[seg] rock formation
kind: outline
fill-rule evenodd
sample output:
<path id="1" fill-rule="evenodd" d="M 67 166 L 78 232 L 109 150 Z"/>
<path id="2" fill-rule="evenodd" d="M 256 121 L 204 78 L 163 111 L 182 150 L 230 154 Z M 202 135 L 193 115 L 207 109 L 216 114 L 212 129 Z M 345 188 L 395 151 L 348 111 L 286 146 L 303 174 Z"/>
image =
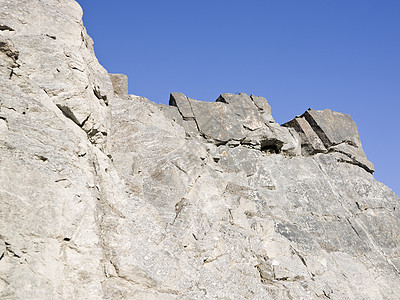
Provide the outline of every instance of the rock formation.
<path id="1" fill-rule="evenodd" d="M 310 110 L 280 127 L 272 118 L 270 106 L 264 98 L 242 94 L 223 94 L 213 103 L 193 100 L 180 93 L 171 94 L 169 106 L 156 104 L 142 97 L 127 94 L 127 77 L 119 74 L 108 74 L 95 57 L 91 40 L 82 24 L 82 10 L 74 0 L 0 1 L 0 299 L 400 299 L 400 226 L 399 199 L 390 189 L 372 178 L 374 169 L 363 152 L 357 128 L 350 116 L 328 110 Z"/>

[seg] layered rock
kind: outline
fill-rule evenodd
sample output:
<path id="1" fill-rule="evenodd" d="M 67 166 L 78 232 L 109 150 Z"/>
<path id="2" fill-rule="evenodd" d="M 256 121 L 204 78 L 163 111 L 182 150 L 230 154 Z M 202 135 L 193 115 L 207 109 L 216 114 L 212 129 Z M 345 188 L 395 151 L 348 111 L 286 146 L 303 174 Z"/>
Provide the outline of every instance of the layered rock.
<path id="1" fill-rule="evenodd" d="M 277 153 L 282 153 L 290 155 L 296 155 L 300 154 L 300 145 L 299 138 L 295 131 L 290 129 L 285 128 L 274 122 L 271 113 L 271 109 L 265 98 L 259 97 L 253 95 L 249 96 L 243 93 L 237 95 L 233 94 L 222 94 L 214 103 L 197 101 L 187 97 L 180 93 L 171 93 L 169 105 L 177 107 L 179 113 L 181 117 L 181 122 L 188 136 L 193 136 L 200 135 L 213 142 L 218 145 L 226 144 L 233 145 L 245 145 L 255 149 Z"/>
<path id="2" fill-rule="evenodd" d="M 6 64 L 3 68 L 2 75 L 6 78 L 18 80 L 29 80 L 29 85 L 34 85 L 38 93 L 45 92 L 52 102 L 69 118 L 79 126 L 83 128 L 92 142 L 105 147 L 109 117 L 107 107 L 109 98 L 112 97 L 112 87 L 110 79 L 105 69 L 100 66 L 94 54 L 92 40 L 87 34 L 82 22 L 82 10 L 76 2 L 71 0 L 55 1 L 30 1 L 29 4 L 24 0 L 10 1 L 1 0 L 0 5 L 0 23 L 2 27 L 0 39 L 1 54 L 6 56 Z"/>
<path id="3" fill-rule="evenodd" d="M 126 75 L 122 74 L 109 74 L 111 79 L 114 91 L 114 93 L 117 97 L 121 97 L 123 98 L 128 96 L 128 79 Z"/>
<path id="4" fill-rule="evenodd" d="M 91 42 L 82 24 L 80 7 L 72 0 L 0 1 L 0 298 L 8 299 L 397 299 L 400 291 L 399 199 L 390 189 L 372 178 L 373 167 L 365 158 L 355 124 L 349 116 L 335 112 L 311 110 L 282 126 L 273 121 L 270 107 L 263 97 L 223 94 L 213 103 L 196 101 L 176 92 L 170 96 L 170 106 L 155 104 L 145 98 L 127 94 L 127 78 L 119 74 L 108 75 L 95 58 Z"/>
<path id="5" fill-rule="evenodd" d="M 362 147 L 357 127 L 355 123 L 350 116 L 342 113 L 332 111 L 328 109 L 320 111 L 310 109 L 302 115 L 282 125 L 290 128 L 294 128 L 299 134 L 301 138 L 302 150 L 302 155 L 312 155 L 316 153 L 320 153 L 337 152 L 340 160 L 346 162 L 358 165 L 370 173 L 374 173 L 374 167 L 372 163 L 368 161 Z"/>
<path id="6" fill-rule="evenodd" d="M 373 179 L 372 175 L 359 165 L 345 162 L 333 151 L 301 155 L 290 155 L 268 151 L 243 143 L 244 139 L 236 143 L 214 139 L 200 130 L 191 129 L 181 123 L 195 120 L 197 115 L 177 102 L 188 99 L 179 93 L 180 99 L 174 94 L 171 108 L 156 105 L 144 98 L 134 96 L 112 101 L 113 119 L 113 154 L 115 166 L 128 185 L 129 193 L 143 199 L 157 211 L 161 228 L 165 228 L 165 236 L 158 246 L 169 253 L 173 253 L 174 263 L 163 265 L 164 272 L 156 279 L 162 290 L 174 290 L 180 297 L 192 299 L 239 299 L 247 297 L 253 299 L 315 299 L 327 297 L 334 299 L 395 299 L 398 291 L 393 282 L 399 282 L 399 242 L 394 238 L 398 225 L 398 198 L 387 188 Z M 152 267 L 160 266 L 165 257 L 148 244 L 146 255 L 152 262 L 146 262 Z M 238 117 L 235 121 L 237 129 L 247 120 Z M 141 270 L 149 269 L 148 265 L 137 263 Z M 131 251 L 137 253 L 141 246 L 134 246 Z M 359 136 L 346 135 L 357 141 Z M 219 119 L 207 115 L 208 120 Z"/>

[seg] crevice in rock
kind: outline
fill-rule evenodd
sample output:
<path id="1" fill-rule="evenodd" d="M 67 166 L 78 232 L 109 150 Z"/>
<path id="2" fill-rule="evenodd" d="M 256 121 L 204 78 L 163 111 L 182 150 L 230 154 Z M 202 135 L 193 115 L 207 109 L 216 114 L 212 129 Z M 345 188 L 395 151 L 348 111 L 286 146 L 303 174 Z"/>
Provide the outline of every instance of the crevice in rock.
<path id="1" fill-rule="evenodd" d="M 189 104 L 190 109 L 194 117 L 193 118 L 194 121 L 196 125 L 197 130 L 201 133 L 200 128 L 197 121 L 192 107 L 191 102 L 190 102 L 188 97 L 186 97 Z"/>
<path id="2" fill-rule="evenodd" d="M 10 72 L 9 79 L 13 79 L 12 78 L 15 74 L 18 77 L 20 76 L 16 74 L 18 73 L 15 73 L 15 69 L 16 69 L 20 68 L 20 64 L 17 63 L 17 61 L 15 61 L 14 66 L 13 66 L 10 68 Z"/>
<path id="3" fill-rule="evenodd" d="M 250 98 L 253 103 L 257 108 L 260 112 L 264 112 L 264 109 L 263 108 L 258 106 L 254 99 L 255 96 L 252 94 L 251 93 Z"/>
<path id="4" fill-rule="evenodd" d="M 120 276 L 119 273 L 120 272 L 119 269 L 118 265 L 115 263 L 114 262 L 111 258 L 109 261 L 112 266 L 114 269 L 118 277 Z"/>
<path id="5" fill-rule="evenodd" d="M 60 109 L 64 116 L 71 120 L 80 127 L 81 127 L 81 125 L 74 115 L 70 108 L 61 104 L 56 104 L 59 109 Z"/>
<path id="6" fill-rule="evenodd" d="M 13 251 L 11 249 L 7 248 L 7 251 L 13 255 L 13 257 L 20 258 L 22 257 L 20 256 Z"/>
<path id="7" fill-rule="evenodd" d="M 100 88 L 97 86 L 96 85 L 93 89 L 93 92 L 94 94 L 98 99 L 103 101 L 106 106 L 108 106 L 108 102 L 107 95 L 103 95 L 101 92 Z"/>
<path id="8" fill-rule="evenodd" d="M 369 208 L 365 208 L 361 207 L 361 205 L 356 201 L 355 203 L 358 209 L 361 211 L 367 210 Z"/>
<path id="9" fill-rule="evenodd" d="M 338 162 L 341 162 L 346 163 L 360 167 L 367 171 L 368 173 L 372 174 L 375 172 L 371 170 L 368 167 L 361 163 L 350 157 L 348 157 L 352 159 L 351 161 L 340 158 L 339 157 Z M 339 153 L 346 154 L 338 151 L 334 151 Z"/>
<path id="10" fill-rule="evenodd" d="M 347 163 L 361 167 L 369 173 L 373 174 L 374 172 L 374 170 L 372 170 L 367 166 L 364 164 L 360 162 L 350 154 L 340 150 L 333 148 L 330 147 L 326 153 L 330 153 L 334 152 L 342 154 L 348 157 L 351 161 L 343 159 L 344 158 L 338 158 L 338 162 L 342 162 Z M 342 142 L 347 144 L 349 143 L 347 142 Z M 343 144 L 341 143 L 340 143 L 336 145 Z"/>
<path id="11" fill-rule="evenodd" d="M 179 202 L 175 204 L 175 215 L 174 219 L 171 224 L 172 225 L 174 225 L 175 222 L 183 208 L 185 207 L 187 203 L 187 199 L 186 198 L 182 198 Z"/>
<path id="12" fill-rule="evenodd" d="M 273 140 L 265 140 L 261 141 L 261 151 L 268 153 L 274 154 L 278 154 L 281 153 L 281 149 L 283 146 L 283 142 L 275 139 L 271 139 Z"/>
<path id="13" fill-rule="evenodd" d="M 323 289 L 323 293 L 326 298 L 331 299 L 330 294 L 329 294 L 324 290 Z"/>
<path id="14" fill-rule="evenodd" d="M 43 161 L 44 162 L 48 161 L 48 158 L 44 156 L 40 155 L 35 155 L 34 157 L 39 160 Z"/>
<path id="15" fill-rule="evenodd" d="M 44 35 L 54 40 L 58 39 L 55 37 L 57 36 L 48 35 L 50 34 L 46 34 Z"/>
<path id="16" fill-rule="evenodd" d="M 0 31 L 16 31 L 14 29 L 6 25 L 2 25 L 4 24 L 0 25 Z"/>
<path id="17" fill-rule="evenodd" d="M 91 115 L 90 113 L 84 120 L 81 125 L 77 124 L 82 128 L 84 127 L 86 123 L 89 119 Z"/>
<path id="18" fill-rule="evenodd" d="M 223 104 L 228 104 L 228 103 L 225 98 L 221 95 L 214 101 L 216 102 L 225 103 Z"/>
<path id="19" fill-rule="evenodd" d="M 299 257 L 300 260 L 306 268 L 308 268 L 307 264 L 303 256 L 301 255 L 300 254 L 293 246 L 290 246 L 294 253 L 295 254 Z"/>
<path id="20" fill-rule="evenodd" d="M 172 165 L 176 167 L 177 169 L 186 174 L 187 172 L 187 171 L 180 167 L 179 164 L 178 165 L 175 161 L 171 161 Z"/>
<path id="21" fill-rule="evenodd" d="M 208 258 L 210 257 L 203 259 L 203 264 L 210 263 L 217 260 L 221 257 L 225 255 L 226 255 L 226 253 L 222 253 L 224 254 L 221 254 L 213 258 Z"/>
<path id="22" fill-rule="evenodd" d="M 243 124 L 242 127 L 246 130 L 253 132 L 259 129 L 260 129 L 260 127 L 254 128 L 252 128 Z M 239 117 L 241 116 L 239 115 L 238 115 Z"/>
<path id="23" fill-rule="evenodd" d="M 2 108 L 8 109 L 13 111 L 16 112 L 17 112 L 15 108 L 11 107 L 9 107 L 5 106 L 0 103 L 0 112 Z"/>
<path id="24" fill-rule="evenodd" d="M 345 140 L 339 143 L 332 143 L 329 148 L 329 149 L 335 146 L 337 146 L 343 144 L 349 145 L 355 147 L 355 148 L 359 148 L 358 145 L 357 145 L 353 142 L 351 141 Z"/>
<path id="25" fill-rule="evenodd" d="M 355 228 L 351 222 L 349 218 L 346 218 L 347 222 L 348 222 L 352 229 L 356 234 L 359 238 L 361 238 L 359 233 Z"/>
<path id="26" fill-rule="evenodd" d="M 275 277 L 274 279 L 278 281 L 289 281 L 289 277 L 285 277 L 287 276 L 283 277 Z"/>
<path id="27" fill-rule="evenodd" d="M 332 143 L 326 135 L 324 131 L 322 129 L 308 112 L 307 110 L 302 116 L 309 123 L 311 127 L 317 135 L 321 140 L 326 148 L 332 146 Z"/>

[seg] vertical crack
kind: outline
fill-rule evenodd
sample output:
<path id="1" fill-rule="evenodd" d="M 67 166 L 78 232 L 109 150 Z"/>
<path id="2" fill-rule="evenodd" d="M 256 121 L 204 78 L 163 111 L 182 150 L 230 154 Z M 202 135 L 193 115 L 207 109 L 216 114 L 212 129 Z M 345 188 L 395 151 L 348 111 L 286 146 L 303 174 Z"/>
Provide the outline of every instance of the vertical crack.
<path id="1" fill-rule="evenodd" d="M 302 116 L 309 123 L 311 127 L 317 135 L 321 140 L 326 148 L 329 148 L 332 144 L 332 143 L 327 136 L 320 126 L 319 126 L 310 114 L 309 114 L 307 110 Z"/>
<path id="2" fill-rule="evenodd" d="M 359 233 L 355 228 L 351 222 L 349 218 L 346 218 L 347 221 L 353 230 L 356 234 L 357 236 L 361 238 Z"/>

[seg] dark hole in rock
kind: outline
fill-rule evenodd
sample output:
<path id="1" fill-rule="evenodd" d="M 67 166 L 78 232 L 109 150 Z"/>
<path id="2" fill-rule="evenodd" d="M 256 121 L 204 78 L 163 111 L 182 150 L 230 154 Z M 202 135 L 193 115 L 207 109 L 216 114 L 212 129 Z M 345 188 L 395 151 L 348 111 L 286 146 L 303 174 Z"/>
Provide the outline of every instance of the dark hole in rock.
<path id="1" fill-rule="evenodd" d="M 44 162 L 48 160 L 48 158 L 41 155 L 37 155 L 37 158 L 42 161 Z"/>
<path id="2" fill-rule="evenodd" d="M 270 153 L 279 154 L 283 145 L 283 142 L 275 139 L 271 139 L 273 140 L 267 140 L 261 141 L 261 151 L 266 151 L 264 152 Z"/>
<path id="3" fill-rule="evenodd" d="M 69 242 L 70 240 L 70 238 L 65 238 L 62 240 Z"/>
<path id="4" fill-rule="evenodd" d="M 0 25 L 0 31 L 16 31 L 14 29 L 6 25 Z"/>

